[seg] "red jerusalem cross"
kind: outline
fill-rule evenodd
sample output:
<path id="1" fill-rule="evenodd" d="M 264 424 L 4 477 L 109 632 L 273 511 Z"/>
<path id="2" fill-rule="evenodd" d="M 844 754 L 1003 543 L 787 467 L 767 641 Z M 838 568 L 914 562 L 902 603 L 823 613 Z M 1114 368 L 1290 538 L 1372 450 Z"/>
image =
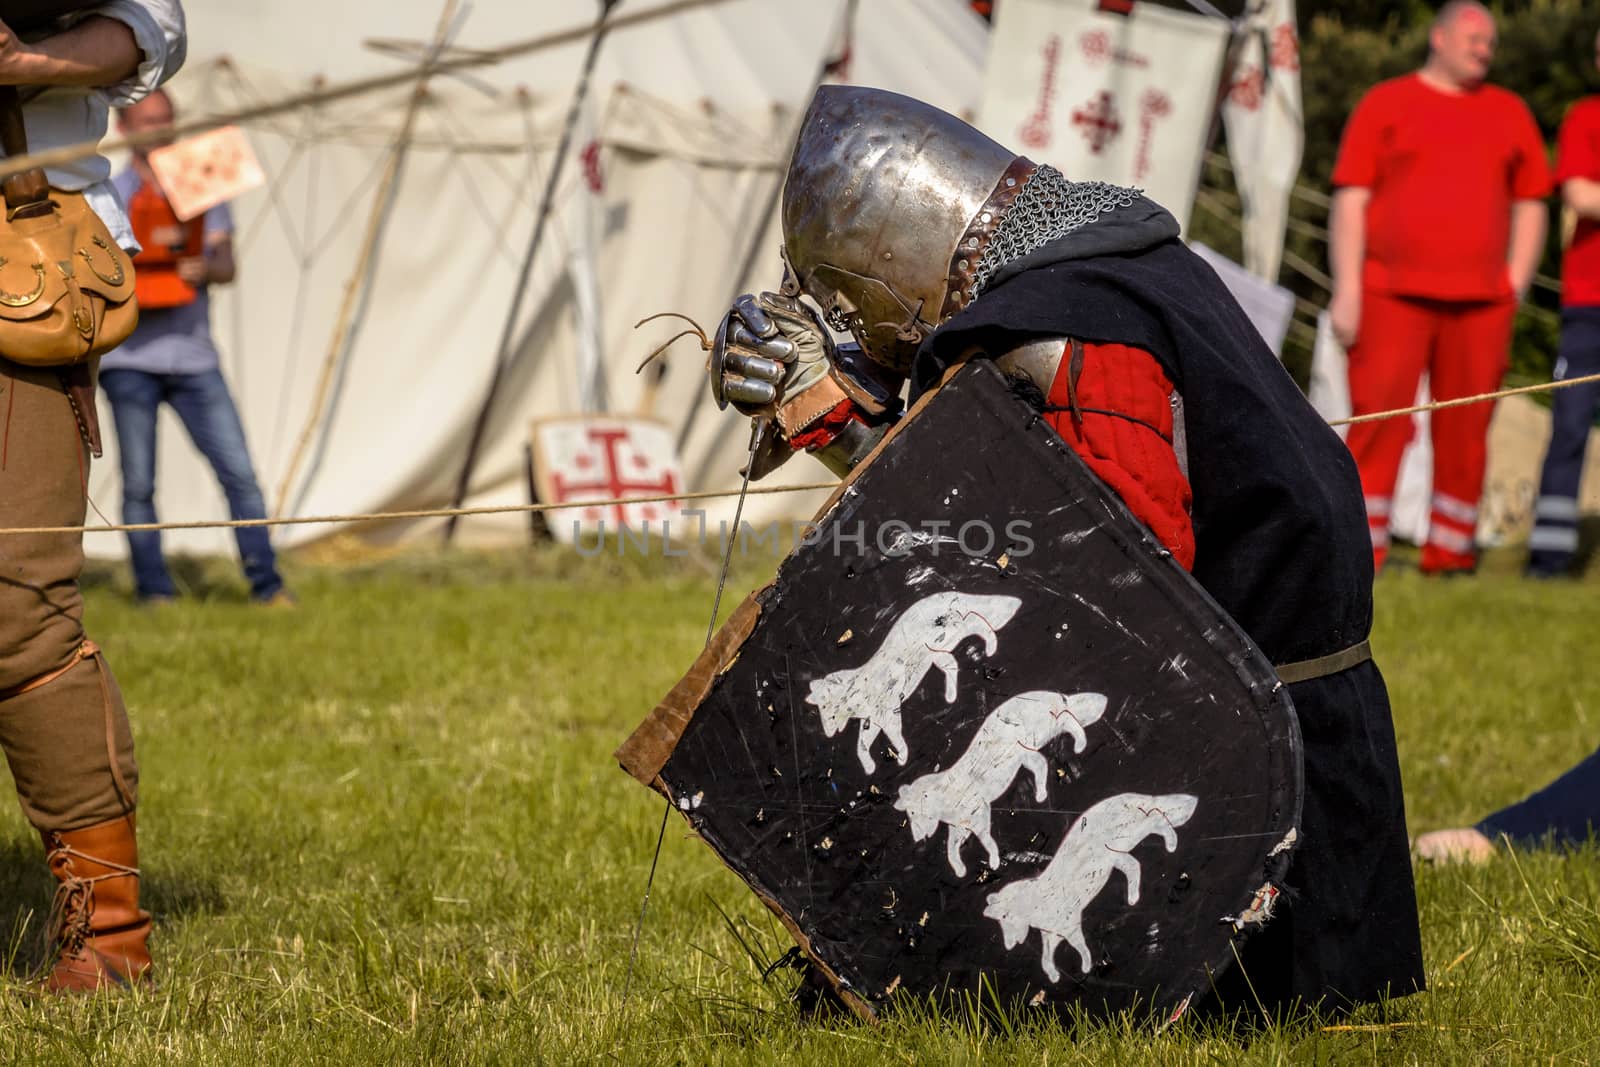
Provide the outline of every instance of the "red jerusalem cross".
<path id="1" fill-rule="evenodd" d="M 599 195 L 603 190 L 603 174 L 600 162 L 600 145 L 598 140 L 591 140 L 583 149 L 580 155 L 585 183 L 591 192 Z"/>
<path id="2" fill-rule="evenodd" d="M 1110 92 L 1101 90 L 1086 108 L 1081 108 L 1073 112 L 1072 121 L 1074 125 L 1081 127 L 1093 154 L 1100 154 L 1107 144 L 1116 138 L 1121 130 Z"/>
<path id="3" fill-rule="evenodd" d="M 654 480 L 629 479 L 623 473 L 618 454 L 620 442 L 627 441 L 630 435 L 627 429 L 613 428 L 592 428 L 585 431 L 588 440 L 599 447 L 603 470 L 597 479 L 592 481 L 569 481 L 558 472 L 551 473 L 551 485 L 558 504 L 582 499 L 585 494 L 601 493 L 605 499 L 618 499 L 633 495 L 663 495 L 677 492 L 679 487 L 670 469 Z M 618 526 L 626 522 L 624 505 L 611 505 Z M 574 461 L 576 466 L 588 466 L 588 456 L 580 454 Z M 645 457 L 635 456 L 636 465 Z"/>
<path id="4" fill-rule="evenodd" d="M 1271 36 L 1271 67 L 1291 72 L 1300 72 L 1300 59 L 1298 41 L 1294 24 L 1286 22 L 1275 28 Z"/>

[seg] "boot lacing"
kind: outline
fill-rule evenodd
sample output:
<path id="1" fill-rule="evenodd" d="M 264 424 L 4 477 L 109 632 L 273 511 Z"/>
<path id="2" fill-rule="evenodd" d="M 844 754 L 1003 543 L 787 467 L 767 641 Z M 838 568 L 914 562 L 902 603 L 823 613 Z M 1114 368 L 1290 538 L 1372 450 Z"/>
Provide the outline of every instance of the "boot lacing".
<path id="1" fill-rule="evenodd" d="M 73 956 L 82 952 L 91 933 L 94 885 L 110 879 L 141 876 L 138 868 L 126 866 L 82 852 L 65 843 L 55 834 L 54 846 L 47 855 L 47 864 L 60 880 L 54 896 L 45 929 L 47 944 L 58 946 L 61 956 Z M 88 877 L 79 876 L 72 871 L 72 861 L 76 857 L 112 869 L 106 873 Z"/>

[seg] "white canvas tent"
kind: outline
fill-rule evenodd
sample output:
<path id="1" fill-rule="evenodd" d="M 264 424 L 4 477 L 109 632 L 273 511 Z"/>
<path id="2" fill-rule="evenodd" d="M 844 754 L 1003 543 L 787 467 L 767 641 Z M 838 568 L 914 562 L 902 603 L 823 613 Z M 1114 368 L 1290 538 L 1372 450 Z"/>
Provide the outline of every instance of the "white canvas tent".
<path id="1" fill-rule="evenodd" d="M 303 430 L 310 426 L 305 458 L 285 497 L 284 514 L 356 513 L 447 505 L 492 368 L 516 276 L 587 43 L 584 39 L 456 76 L 436 75 L 422 106 L 351 346 L 336 366 L 326 405 L 317 405 L 317 384 L 378 181 L 408 104 L 409 87 L 298 111 L 245 126 L 271 181 L 235 203 L 240 281 L 214 294 L 214 326 L 271 511 Z M 713 326 L 735 291 L 777 283 L 779 235 L 766 213 L 799 113 L 825 61 L 848 43 L 848 80 L 902 91 L 970 116 L 979 95 L 986 27 L 960 0 L 732 0 L 614 31 L 601 49 L 586 116 L 554 198 L 554 213 L 515 332 L 514 357 L 499 389 L 467 504 L 526 502 L 522 448 L 531 418 L 598 406 L 635 411 L 643 382 L 633 366 L 676 327 L 631 328 L 643 316 L 671 309 Z M 189 64 L 170 87 L 186 115 L 229 110 L 400 67 L 395 48 L 369 48 L 370 39 L 409 42 L 413 58 L 430 41 L 441 10 L 435 1 L 191 0 Z M 736 487 L 748 437 L 744 418 L 693 401 L 703 388 L 702 355 L 691 341 L 674 347 L 655 413 L 683 430 L 683 460 L 691 489 Z M 456 49 L 489 48 L 591 23 L 599 6 L 586 0 L 474 0 L 451 43 Z M 169 412 L 161 424 L 157 506 L 167 521 L 225 518 L 226 510 L 212 477 Z M 525 515 L 464 520 L 462 542 L 525 539 Z M 91 477 L 91 498 L 114 521 L 119 495 L 114 439 Z M 818 494 L 752 497 L 746 517 L 809 516 Z M 169 531 L 169 551 L 228 552 L 227 530 Z M 421 520 L 364 531 L 385 541 L 427 536 L 441 520 Z M 826 478 L 822 467 L 799 458 L 771 479 L 804 482 Z M 279 544 L 304 544 L 338 527 L 281 527 Z M 88 538 L 93 554 L 121 554 L 119 535 Z M 624 0 L 616 14 L 638 14 L 661 0 Z M 754 241 L 757 252 L 749 279 L 734 277 Z M 601 374 L 581 374 L 586 337 Z M 731 500 L 710 514 L 731 515 Z"/>

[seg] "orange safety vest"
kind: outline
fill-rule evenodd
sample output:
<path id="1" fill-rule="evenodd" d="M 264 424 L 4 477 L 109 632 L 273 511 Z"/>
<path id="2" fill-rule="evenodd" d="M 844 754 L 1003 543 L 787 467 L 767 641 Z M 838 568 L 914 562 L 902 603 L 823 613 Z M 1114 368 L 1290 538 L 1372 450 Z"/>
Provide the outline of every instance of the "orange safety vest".
<path id="1" fill-rule="evenodd" d="M 189 304 L 196 298 L 198 292 L 179 277 L 176 268 L 178 259 L 204 254 L 204 214 L 185 223 L 177 218 L 164 194 L 155 185 L 141 183 L 128 204 L 130 222 L 135 236 L 142 246 L 141 252 L 134 257 L 136 297 L 140 306 L 147 309 L 169 308 Z"/>

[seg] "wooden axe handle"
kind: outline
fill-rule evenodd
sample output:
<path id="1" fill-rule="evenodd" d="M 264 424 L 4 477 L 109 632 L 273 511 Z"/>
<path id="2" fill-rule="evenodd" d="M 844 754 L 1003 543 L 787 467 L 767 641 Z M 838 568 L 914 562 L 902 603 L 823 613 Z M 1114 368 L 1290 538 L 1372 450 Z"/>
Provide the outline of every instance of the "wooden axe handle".
<path id="1" fill-rule="evenodd" d="M 7 157 L 25 155 L 29 149 L 18 89 L 13 85 L 0 85 L 0 146 Z"/>
<path id="2" fill-rule="evenodd" d="M 48 212 L 49 183 L 42 169 L 34 168 L 5 179 L 0 185 L 8 211 L 13 214 L 34 215 Z M 7 157 L 25 156 L 28 151 L 27 137 L 18 88 L 11 85 L 0 85 L 0 146 Z"/>

